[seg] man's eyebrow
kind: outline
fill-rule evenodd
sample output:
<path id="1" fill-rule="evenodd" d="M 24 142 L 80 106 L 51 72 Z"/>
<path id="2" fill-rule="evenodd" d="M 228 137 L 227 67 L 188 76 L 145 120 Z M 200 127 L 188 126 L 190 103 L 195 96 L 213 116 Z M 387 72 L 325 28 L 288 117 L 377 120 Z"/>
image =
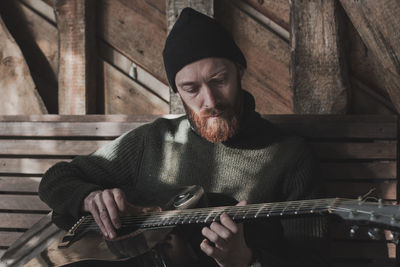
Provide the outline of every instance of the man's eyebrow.
<path id="1" fill-rule="evenodd" d="M 183 82 L 176 84 L 181 87 L 185 86 L 189 86 L 197 84 L 196 83 L 192 81 L 183 81 Z"/>
<path id="2" fill-rule="evenodd" d="M 226 67 L 224 67 L 216 71 L 212 74 L 210 76 L 211 78 L 216 76 L 220 74 L 223 74 L 229 71 L 228 70 Z"/>

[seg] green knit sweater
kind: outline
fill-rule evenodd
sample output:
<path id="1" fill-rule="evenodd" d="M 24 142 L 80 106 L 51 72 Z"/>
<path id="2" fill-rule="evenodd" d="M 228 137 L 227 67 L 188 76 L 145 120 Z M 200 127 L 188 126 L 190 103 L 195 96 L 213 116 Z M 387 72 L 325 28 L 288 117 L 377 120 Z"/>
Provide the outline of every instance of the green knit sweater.
<path id="1" fill-rule="evenodd" d="M 246 111 L 242 121 L 241 131 L 233 138 L 223 143 L 217 144 L 210 143 L 195 132 L 185 116 L 175 119 L 160 119 L 126 133 L 89 156 L 78 156 L 70 163 L 62 162 L 55 165 L 46 172 L 39 187 L 40 198 L 59 214 L 68 214 L 76 218 L 80 216 L 83 200 L 89 192 L 100 189 L 120 187 L 124 190 L 130 202 L 143 205 L 161 205 L 164 199 L 158 197 L 163 192 L 176 187 L 191 185 L 200 185 L 208 192 L 224 193 L 238 200 L 246 200 L 250 203 L 270 202 L 311 198 L 318 189 L 318 181 L 314 180 L 315 164 L 311 153 L 301 138 L 285 134 L 267 121 L 261 118 L 250 101 L 246 106 Z M 270 257 L 263 255 L 270 261 Z M 281 262 L 282 258 L 276 262 Z"/>

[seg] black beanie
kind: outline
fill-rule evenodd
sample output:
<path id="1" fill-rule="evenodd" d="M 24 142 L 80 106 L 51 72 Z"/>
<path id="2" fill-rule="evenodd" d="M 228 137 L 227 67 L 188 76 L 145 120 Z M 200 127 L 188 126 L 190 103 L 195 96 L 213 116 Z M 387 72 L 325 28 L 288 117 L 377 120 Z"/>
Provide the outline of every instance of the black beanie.
<path id="1" fill-rule="evenodd" d="M 164 64 L 168 80 L 174 92 L 177 91 L 175 80 L 176 73 L 180 71 L 185 66 L 191 63 L 204 58 L 213 57 L 225 58 L 241 65 L 246 69 L 246 59 L 241 51 L 234 41 L 232 35 L 224 28 L 213 19 L 191 8 L 184 8 L 166 40 L 163 54 Z"/>

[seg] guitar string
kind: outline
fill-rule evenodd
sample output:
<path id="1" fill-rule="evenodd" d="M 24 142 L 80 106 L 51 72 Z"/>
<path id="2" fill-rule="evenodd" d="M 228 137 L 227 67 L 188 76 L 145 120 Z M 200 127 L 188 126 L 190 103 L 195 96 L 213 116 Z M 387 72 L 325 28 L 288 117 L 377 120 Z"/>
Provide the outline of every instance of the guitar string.
<path id="1" fill-rule="evenodd" d="M 146 223 L 152 225 L 159 224 L 157 225 L 168 224 L 175 224 L 179 221 L 185 222 L 186 221 L 191 221 L 195 222 L 202 221 L 207 222 L 209 217 L 211 221 L 215 220 L 215 217 L 223 213 L 232 213 L 233 217 L 239 217 L 234 219 L 240 219 L 245 215 L 250 218 L 256 215 L 258 217 L 278 214 L 282 215 L 287 214 L 293 214 L 294 212 L 301 213 L 305 211 L 309 212 L 310 208 L 318 212 L 322 210 L 326 210 L 329 208 L 326 204 L 330 204 L 335 199 L 322 199 L 324 200 L 313 201 L 307 205 L 304 205 L 305 201 L 258 204 L 252 204 L 245 206 L 239 206 L 213 207 L 198 209 L 164 211 L 163 214 L 151 213 L 142 215 L 121 217 L 122 224 L 134 224 L 134 225 Z M 86 218 L 86 220 L 80 224 L 81 226 L 89 225 L 94 223 L 94 220 L 91 216 Z M 284 211 L 276 209 L 283 206 L 287 209 Z M 297 203 L 303 204 L 301 207 L 293 205 Z M 325 204 L 322 208 L 321 203 Z"/>
<path id="2" fill-rule="evenodd" d="M 279 212 L 282 205 L 271 203 L 273 204 L 252 204 L 245 206 L 231 206 L 213 207 L 192 209 L 174 210 L 167 210 L 160 213 L 158 212 L 150 212 L 145 214 L 126 216 L 121 217 L 121 218 L 134 220 L 143 218 L 154 217 L 166 218 L 170 216 L 174 216 L 178 215 L 185 216 L 189 215 L 198 214 L 209 215 L 210 213 L 214 213 L 223 211 L 228 212 L 247 212 L 249 213 L 257 211 L 257 212 L 263 209 L 267 209 L 274 210 L 274 212 Z M 323 203 L 325 208 L 326 208 L 325 204 L 329 204 L 329 201 L 325 201 L 314 202 L 309 205 L 304 205 L 304 202 L 300 209 L 292 203 L 284 205 L 285 208 L 291 209 L 295 208 L 301 211 L 307 210 L 312 207 L 319 208 L 316 206 L 321 206 L 321 203 Z M 88 217 L 87 219 L 95 220 L 92 217 Z"/>
<path id="3" fill-rule="evenodd" d="M 186 210 L 175 210 L 163 212 L 162 214 L 152 213 L 134 216 L 125 216 L 120 219 L 125 223 L 130 223 L 141 222 L 145 221 L 148 223 L 152 223 L 159 222 L 160 219 L 165 221 L 169 219 L 182 220 L 192 219 L 196 216 L 202 217 L 206 216 L 210 217 L 218 215 L 224 213 L 236 213 L 239 217 L 244 215 L 243 213 L 247 214 L 247 216 L 254 216 L 254 212 L 257 211 L 258 215 L 262 215 L 274 213 L 279 213 L 283 211 L 277 209 L 278 205 L 268 205 L 252 204 L 256 207 L 248 208 L 248 206 L 238 207 L 240 206 L 233 207 L 229 206 L 225 207 L 209 208 Z M 328 201 L 321 201 L 318 203 L 313 203 L 313 205 L 304 205 L 300 208 L 296 206 L 292 205 L 286 205 L 286 210 L 289 206 L 288 210 L 283 212 L 282 215 L 286 213 L 291 213 L 296 212 L 301 213 L 305 211 L 310 211 L 310 208 L 315 209 L 315 210 L 320 209 L 320 203 L 327 204 Z M 93 217 L 87 217 L 84 223 L 82 221 L 82 225 L 93 223 L 94 221 Z M 324 205 L 323 210 L 330 207 Z"/>

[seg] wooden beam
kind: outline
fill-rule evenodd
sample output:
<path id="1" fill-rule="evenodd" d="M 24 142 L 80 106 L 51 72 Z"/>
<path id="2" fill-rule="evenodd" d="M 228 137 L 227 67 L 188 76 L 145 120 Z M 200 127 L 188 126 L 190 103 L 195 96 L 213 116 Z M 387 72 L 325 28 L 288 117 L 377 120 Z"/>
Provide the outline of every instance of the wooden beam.
<path id="1" fill-rule="evenodd" d="M 176 21 L 179 16 L 180 12 L 186 7 L 190 7 L 198 11 L 211 17 L 215 16 L 214 15 L 214 0 L 167 0 L 167 26 L 169 33 Z M 184 109 L 178 94 L 173 92 L 170 88 L 170 113 L 177 114 L 184 113 Z"/>
<path id="2" fill-rule="evenodd" d="M 96 100 L 96 69 L 95 22 L 95 0 L 56 0 L 54 5 L 59 33 L 59 72 L 58 76 L 59 90 L 59 113 L 72 115 L 92 113 L 95 112 Z"/>
<path id="3" fill-rule="evenodd" d="M 336 0 L 313 0 L 309 1 L 291 0 L 291 7 L 291 84 L 293 92 L 293 96 L 294 112 L 301 114 L 345 114 L 348 108 L 348 81 L 345 64 L 342 55 L 340 25 L 342 17 L 338 9 L 339 6 Z"/>
<path id="4" fill-rule="evenodd" d="M 9 32 L 1 17 L 0 19 L 0 40 L 1 38 L 0 47 L 1 60 L 0 69 L 0 86 L 2 93 L 1 97 L 0 114 L 6 115 L 29 114 L 47 114 L 47 110 L 38 92 L 31 76 L 29 68 L 19 47 Z"/>
<path id="5" fill-rule="evenodd" d="M 397 18 L 400 11 L 400 2 L 397 0 L 385 0 L 381 1 L 367 0 L 360 1 L 356 0 L 340 0 L 342 5 L 354 26 L 357 30 L 366 46 L 374 55 L 382 70 L 382 74 L 385 82 L 384 86 L 390 97 L 397 111 L 400 112 L 400 29 L 400 20 Z"/>

